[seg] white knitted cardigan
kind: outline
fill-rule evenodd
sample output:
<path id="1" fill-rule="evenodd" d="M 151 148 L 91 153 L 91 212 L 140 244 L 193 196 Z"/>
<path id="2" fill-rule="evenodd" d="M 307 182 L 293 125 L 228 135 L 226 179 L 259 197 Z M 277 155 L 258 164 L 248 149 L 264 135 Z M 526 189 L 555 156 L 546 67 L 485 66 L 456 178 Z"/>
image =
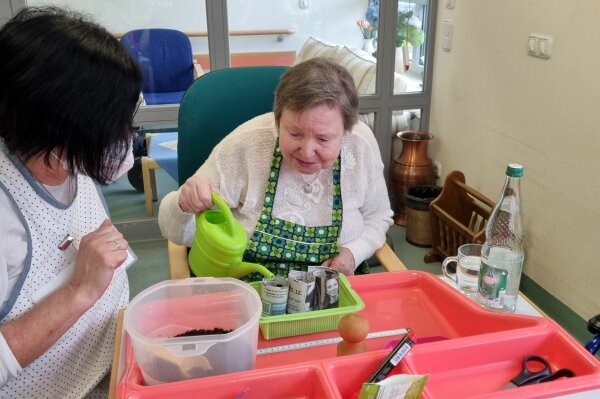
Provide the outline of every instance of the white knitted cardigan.
<path id="1" fill-rule="evenodd" d="M 392 223 L 392 216 L 379 148 L 372 132 L 366 124 L 360 122 L 344 135 L 342 143 L 341 186 L 343 205 L 343 221 L 339 244 L 352 252 L 357 265 L 372 255 L 385 241 L 385 234 Z M 250 238 L 262 209 L 266 185 L 270 171 L 273 152 L 277 137 L 277 132 L 273 112 L 257 117 L 239 126 L 216 146 L 206 162 L 198 171 L 208 177 L 212 186 L 218 188 L 232 209 L 233 214 L 243 226 Z M 308 226 L 331 225 L 332 183 L 331 170 L 322 170 L 314 176 L 299 175 L 288 162 L 282 161 L 273 209 L 273 216 Z M 178 205 L 179 190 L 168 194 L 161 202 L 158 216 L 159 226 L 164 237 L 176 243 L 191 246 L 195 232 L 195 222 L 193 216 L 182 212 Z M 302 188 L 311 182 L 312 192 L 306 193 Z"/>

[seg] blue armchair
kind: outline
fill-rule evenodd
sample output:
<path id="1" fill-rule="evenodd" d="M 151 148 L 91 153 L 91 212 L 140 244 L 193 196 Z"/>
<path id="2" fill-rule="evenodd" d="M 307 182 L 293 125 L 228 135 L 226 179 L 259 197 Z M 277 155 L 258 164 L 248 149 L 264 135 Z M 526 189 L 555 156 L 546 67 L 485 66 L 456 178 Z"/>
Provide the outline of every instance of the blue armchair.
<path id="1" fill-rule="evenodd" d="M 194 63 L 191 45 L 188 37 L 182 32 L 170 29 L 141 29 L 127 32 L 123 35 L 121 42 L 137 62 L 141 69 L 144 78 L 142 91 L 146 105 L 167 104 L 176 104 L 180 103 L 184 93 L 198 75 L 202 74 L 199 64 Z"/>

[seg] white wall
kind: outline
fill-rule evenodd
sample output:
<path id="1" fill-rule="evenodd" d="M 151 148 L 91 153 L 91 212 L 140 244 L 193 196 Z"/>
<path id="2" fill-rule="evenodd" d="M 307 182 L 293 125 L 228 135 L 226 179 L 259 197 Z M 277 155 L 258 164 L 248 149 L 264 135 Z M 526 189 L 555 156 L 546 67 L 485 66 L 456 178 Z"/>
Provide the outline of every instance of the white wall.
<path id="1" fill-rule="evenodd" d="M 436 43 L 430 130 L 436 137 L 430 148 L 430 157 L 442 163 L 444 173 L 457 169 L 463 171 L 469 184 L 494 200 L 499 196 L 507 162 L 522 162 L 526 168 L 522 186 L 527 227 L 525 273 L 585 319 L 600 312 L 600 111 L 600 54 L 597 49 L 600 2 L 592 0 L 551 1 L 545 0 L 458 0 L 454 10 L 445 9 L 445 1 L 439 1 L 438 35 L 444 18 L 454 22 L 454 37 L 452 51 L 441 51 L 439 36 Z M 554 37 L 553 53 L 549 61 L 527 56 L 527 36 L 534 32 Z"/>

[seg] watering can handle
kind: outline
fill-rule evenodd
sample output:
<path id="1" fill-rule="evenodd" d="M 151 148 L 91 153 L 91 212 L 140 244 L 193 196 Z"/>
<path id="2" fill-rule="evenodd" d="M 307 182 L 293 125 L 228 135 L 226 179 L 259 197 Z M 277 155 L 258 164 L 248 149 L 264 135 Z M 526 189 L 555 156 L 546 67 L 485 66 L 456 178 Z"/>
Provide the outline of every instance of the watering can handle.
<path id="1" fill-rule="evenodd" d="M 220 197 L 217 193 L 211 191 L 211 199 L 212 201 L 222 213 L 227 223 L 227 228 L 228 232 L 232 237 L 234 234 L 234 227 L 236 222 L 230 209 L 225 200 Z"/>

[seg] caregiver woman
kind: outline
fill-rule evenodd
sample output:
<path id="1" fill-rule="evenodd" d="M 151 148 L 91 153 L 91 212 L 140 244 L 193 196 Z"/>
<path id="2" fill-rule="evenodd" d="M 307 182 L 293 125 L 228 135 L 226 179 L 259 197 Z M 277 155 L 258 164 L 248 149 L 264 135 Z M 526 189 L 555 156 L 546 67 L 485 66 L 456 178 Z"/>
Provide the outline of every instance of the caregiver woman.
<path id="1" fill-rule="evenodd" d="M 239 126 L 216 146 L 207 160 L 199 169 L 178 191 L 168 194 L 161 203 L 158 219 L 163 236 L 176 243 L 191 246 L 195 230 L 194 214 L 211 207 L 210 192 L 220 192 L 232 209 L 234 215 L 244 227 L 250 241 L 244 256 L 245 260 L 264 264 L 277 275 L 286 275 L 290 269 L 306 269 L 307 265 L 325 265 L 349 275 L 385 241 L 385 234 L 392 222 L 392 217 L 379 149 L 373 134 L 366 124 L 358 121 L 358 95 L 352 78 L 346 68 L 318 57 L 292 67 L 283 76 L 276 90 L 274 112 L 261 115 Z"/>
<path id="2" fill-rule="evenodd" d="M 132 121 L 141 87 L 142 76 L 134 61 L 113 35 L 80 15 L 55 8 L 25 8 L 0 29 L 0 399 L 70 398 L 106 397 L 105 386 L 96 387 L 106 374 L 111 364 L 115 335 L 117 310 L 127 305 L 130 296 L 126 272 L 116 270 L 126 262 L 128 243 L 110 221 L 97 183 L 108 183 L 126 171 L 127 160 L 133 160 L 130 146 Z"/>

